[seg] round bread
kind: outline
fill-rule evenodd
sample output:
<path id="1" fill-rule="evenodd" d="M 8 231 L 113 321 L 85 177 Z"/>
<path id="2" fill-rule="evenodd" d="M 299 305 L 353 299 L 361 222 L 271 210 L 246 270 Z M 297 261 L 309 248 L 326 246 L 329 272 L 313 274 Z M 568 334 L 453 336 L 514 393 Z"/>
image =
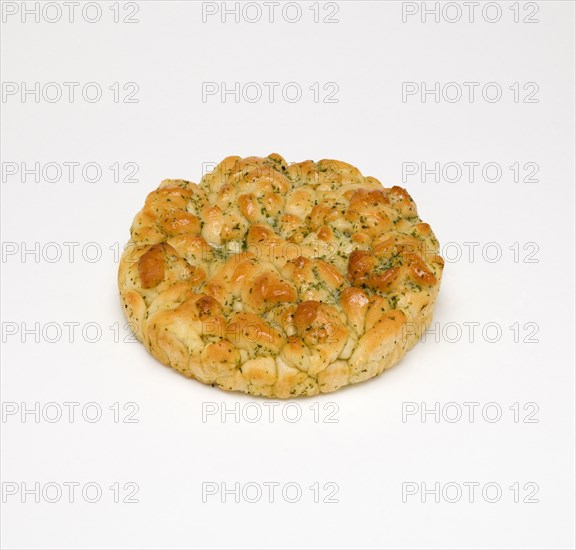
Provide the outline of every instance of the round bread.
<path id="1" fill-rule="evenodd" d="M 413 200 L 402 187 L 384 188 L 376 178 L 362 176 L 357 168 L 341 161 L 325 160 L 288 164 L 280 155 L 264 157 L 227 157 L 197 185 L 186 180 L 165 180 L 147 198 L 143 209 L 136 215 L 131 228 L 131 238 L 120 261 L 118 281 L 123 309 L 136 336 L 159 361 L 206 384 L 254 395 L 283 398 L 327 392 L 374 377 L 392 366 L 415 344 L 431 320 L 444 262 L 438 254 L 438 243 L 429 225 L 420 221 Z"/>

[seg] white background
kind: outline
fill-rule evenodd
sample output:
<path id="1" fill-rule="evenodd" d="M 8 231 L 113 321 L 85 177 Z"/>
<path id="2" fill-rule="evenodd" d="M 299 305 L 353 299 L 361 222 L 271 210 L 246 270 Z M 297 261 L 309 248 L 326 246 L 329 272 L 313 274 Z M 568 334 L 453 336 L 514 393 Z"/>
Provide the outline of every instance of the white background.
<path id="1" fill-rule="evenodd" d="M 74 503 L 3 494 L 2 548 L 574 548 L 574 3 L 567 1 L 538 2 L 537 23 L 515 23 L 512 2 L 500 2 L 501 19 L 490 24 L 479 9 L 472 24 L 466 11 L 453 23 L 416 14 L 403 21 L 401 1 L 337 2 L 336 23 L 315 22 L 310 3 L 300 2 L 301 20 L 289 24 L 278 9 L 272 24 L 265 10 L 257 23 L 212 15 L 203 23 L 201 1 L 139 2 L 135 23 L 115 23 L 111 2 L 100 2 L 101 20 L 89 24 L 78 10 L 73 21 L 46 22 L 9 14 L 3 5 L 1 80 L 17 84 L 80 82 L 75 101 L 35 102 L 34 95 L 2 97 L 2 171 L 23 163 L 97 162 L 102 168 L 101 180 L 90 184 L 78 172 L 72 182 L 2 174 L 2 399 L 4 411 L 56 402 L 98 403 L 103 412 L 99 422 L 87 423 L 77 409 L 75 421 L 48 422 L 46 416 L 5 415 L 2 422 L 2 487 L 97 482 L 104 492 L 99 502 L 89 503 L 77 493 Z M 127 241 L 130 222 L 148 194 L 165 177 L 199 180 L 204 166 L 230 155 L 264 155 L 277 151 L 289 161 L 330 158 L 348 161 L 387 185 L 404 184 L 449 254 L 435 315 L 437 330 L 384 376 L 336 393 L 295 401 L 303 416 L 296 422 L 285 421 L 281 402 L 272 422 L 201 415 L 206 404 L 268 414 L 262 400 L 203 386 L 159 365 L 140 344 L 129 342 L 116 291 L 117 251 Z M 274 503 L 208 497 L 202 503 L 202 482 L 228 483 L 295 482 L 303 489 L 300 501 L 292 504 L 277 493 Z M 503 171 L 498 182 L 485 181 L 480 172 L 455 182 L 416 175 L 402 179 L 405 163 L 496 162 Z M 480 82 L 474 102 L 412 95 L 402 102 L 402 83 Z M 280 82 L 274 102 L 216 95 L 202 99 L 202 82 L 251 83 Z M 480 483 L 472 503 L 465 491 L 458 503 L 419 494 L 402 499 L 402 483 L 465 487 L 464 482 Z M 114 503 L 110 487 L 114 482 L 138 484 L 137 503 Z M 114 102 L 109 85 L 137 82 L 137 103 Z M 315 503 L 309 486 L 337 483 L 336 503 Z M 114 422 L 111 404 L 137 403 L 136 423 Z M 336 103 L 314 102 L 313 83 L 337 83 Z M 515 502 L 510 485 L 537 483 L 536 503 Z M 115 182 L 110 165 L 138 164 L 137 182 Z M 511 164 L 537 163 L 536 181 L 515 182 Z M 403 403 L 440 407 L 439 423 L 432 414 L 402 417 Z M 90 104 L 78 93 L 85 82 L 97 82 L 104 92 L 101 100 Z M 490 81 L 502 88 L 502 99 L 493 103 L 482 98 L 481 87 Z M 302 87 L 302 99 L 291 104 L 279 92 L 289 81 Z M 483 498 L 481 487 L 491 481 L 503 489 L 498 503 Z M 87 322 L 101 326 L 101 338 L 92 344 L 81 332 Z M 500 421 L 488 422 L 481 407 L 492 402 L 503 411 Z M 102 256 L 92 263 L 81 254 L 85 243 L 96 243 Z M 524 103 L 527 82 L 538 83 L 537 103 Z M 496 343 L 481 334 L 487 322 L 503 331 Z M 322 420 L 337 407 L 336 422 L 315 422 L 314 407 Z M 472 423 L 464 402 L 480 402 Z M 79 323 L 72 343 L 63 323 Z M 80 243 L 70 261 L 64 242 Z M 535 9 L 519 2 L 521 21 Z M 465 323 L 479 323 L 472 343 Z M 321 22 L 333 9 L 319 2 Z M 461 406 L 463 419 L 450 423 L 457 406 Z M 464 243 L 478 242 L 473 259 Z M 520 83 L 520 102 L 508 87 Z M 40 335 L 21 334 L 39 323 Z M 58 343 L 49 328 L 65 330 Z M 520 422 L 514 422 L 513 403 L 520 407 Z M 519 343 L 514 341 L 513 323 L 519 323 Z M 132 11 L 120 2 L 121 20 Z M 40 257 L 20 251 L 40 247 Z M 50 261 L 59 249 L 63 258 Z"/>

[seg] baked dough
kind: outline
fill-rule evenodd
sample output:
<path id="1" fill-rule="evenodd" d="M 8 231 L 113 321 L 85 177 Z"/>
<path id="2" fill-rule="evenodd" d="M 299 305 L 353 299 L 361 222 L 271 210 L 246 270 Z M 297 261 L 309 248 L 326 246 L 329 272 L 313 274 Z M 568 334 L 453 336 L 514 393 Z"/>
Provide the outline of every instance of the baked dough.
<path id="1" fill-rule="evenodd" d="M 420 221 L 412 197 L 401 187 L 384 188 L 376 178 L 363 176 L 355 167 L 341 161 L 327 160 L 289 164 L 280 156 L 273 153 L 266 158 L 228 156 L 198 184 L 183 180 L 165 180 L 147 198 L 144 206 L 132 223 L 130 240 L 120 261 L 118 281 L 123 309 L 136 336 L 157 359 L 189 377 L 228 390 L 262 396 L 284 398 L 328 392 L 377 376 L 397 362 L 417 341 L 430 322 L 444 264 L 438 253 L 438 243 L 429 225 Z"/>

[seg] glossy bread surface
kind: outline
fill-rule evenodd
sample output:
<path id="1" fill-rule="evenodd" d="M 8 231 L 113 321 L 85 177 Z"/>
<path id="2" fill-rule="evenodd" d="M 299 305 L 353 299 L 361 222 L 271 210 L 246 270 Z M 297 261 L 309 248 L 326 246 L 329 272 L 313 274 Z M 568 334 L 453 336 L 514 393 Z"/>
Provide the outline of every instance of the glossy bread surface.
<path id="1" fill-rule="evenodd" d="M 187 376 L 232 391 L 282 398 L 327 392 L 374 377 L 397 362 L 416 342 L 431 320 L 444 262 L 438 254 L 438 243 L 429 225 L 419 219 L 414 201 L 402 187 L 384 188 L 377 179 L 363 176 L 355 167 L 341 161 L 327 160 L 289 164 L 276 153 L 266 157 L 227 157 L 197 184 L 182 180 L 166 180 L 147 197 L 144 207 L 134 218 L 129 242 L 120 262 L 118 281 L 123 309 L 137 337 L 156 358 Z"/>

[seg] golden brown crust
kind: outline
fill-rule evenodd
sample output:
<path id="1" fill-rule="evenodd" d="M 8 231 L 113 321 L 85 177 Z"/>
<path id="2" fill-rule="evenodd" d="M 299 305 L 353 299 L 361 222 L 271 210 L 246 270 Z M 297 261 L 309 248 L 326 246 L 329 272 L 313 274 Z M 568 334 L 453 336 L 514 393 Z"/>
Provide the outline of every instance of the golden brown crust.
<path id="1" fill-rule="evenodd" d="M 363 176 L 354 166 L 336 160 L 307 161 L 289 165 L 280 155 L 264 157 L 227 157 L 197 185 L 184 180 L 165 180 L 147 197 L 144 207 L 133 220 L 130 240 L 120 262 L 118 279 L 123 308 L 136 335 L 159 360 L 188 376 L 224 389 L 280 398 L 334 391 L 343 386 L 372 378 L 392 366 L 413 346 L 431 319 L 444 265 L 431 227 L 419 219 L 414 201 L 403 187 L 384 188 L 375 178 Z"/>

